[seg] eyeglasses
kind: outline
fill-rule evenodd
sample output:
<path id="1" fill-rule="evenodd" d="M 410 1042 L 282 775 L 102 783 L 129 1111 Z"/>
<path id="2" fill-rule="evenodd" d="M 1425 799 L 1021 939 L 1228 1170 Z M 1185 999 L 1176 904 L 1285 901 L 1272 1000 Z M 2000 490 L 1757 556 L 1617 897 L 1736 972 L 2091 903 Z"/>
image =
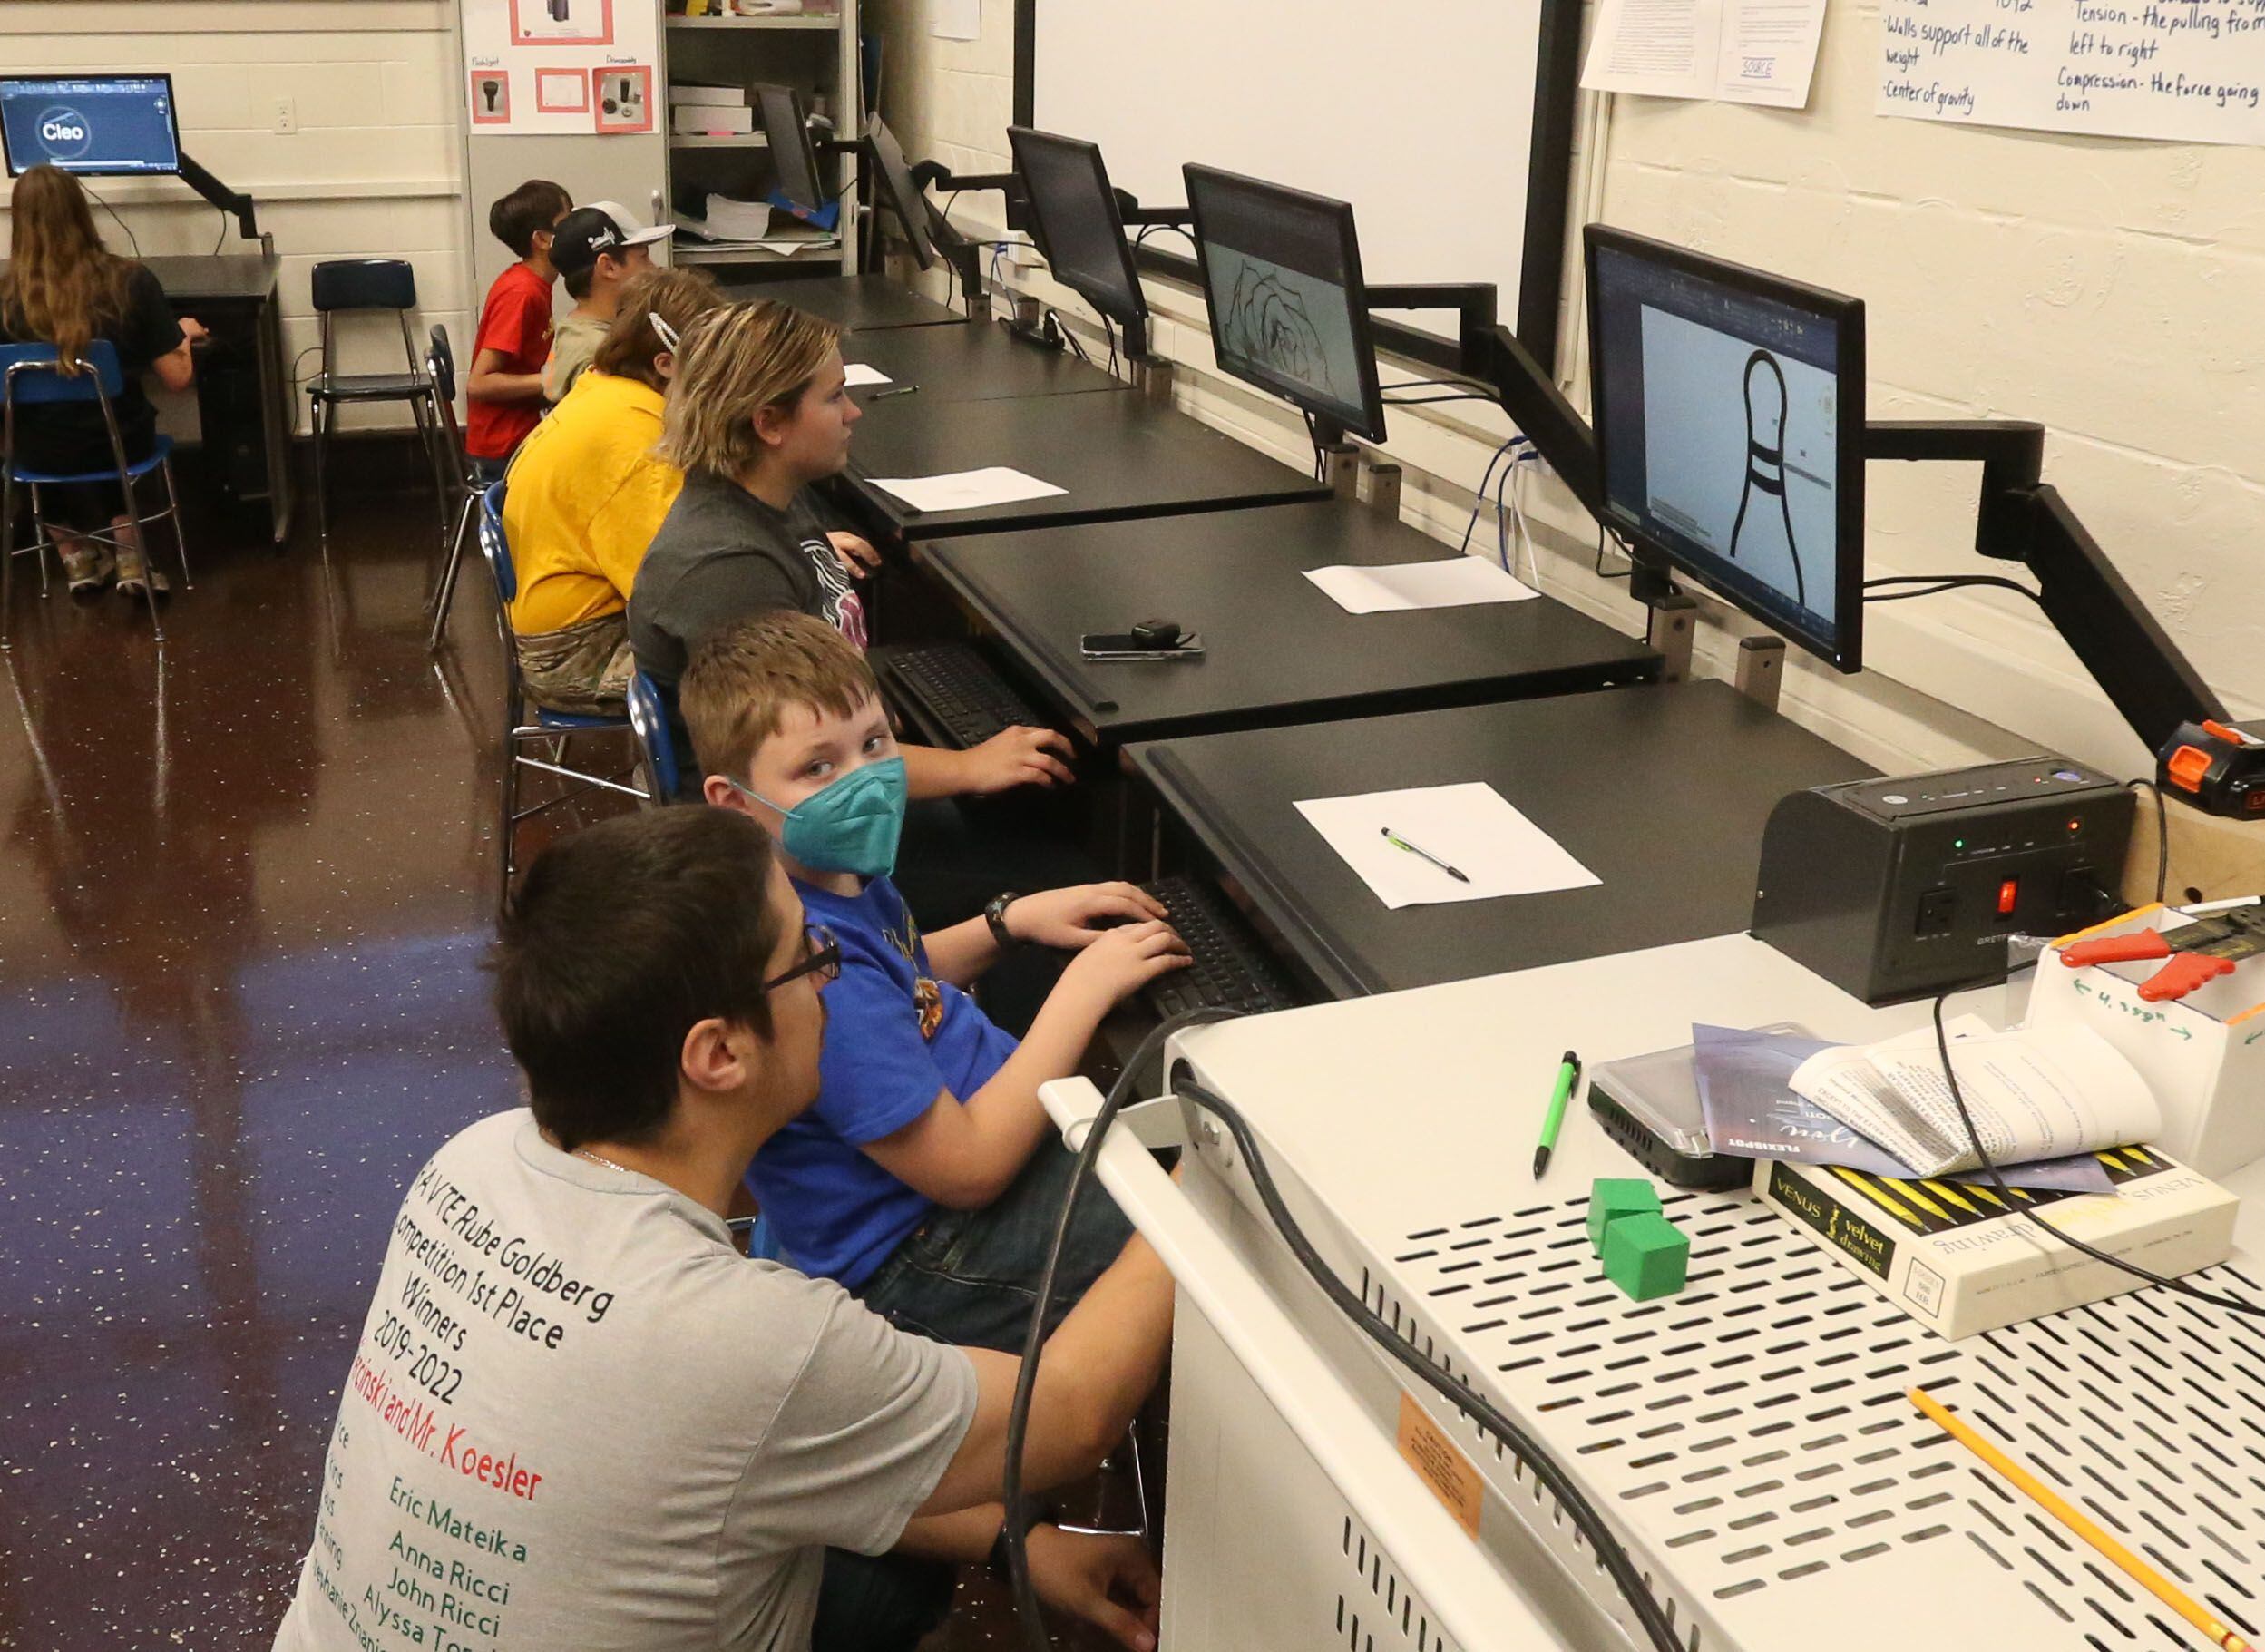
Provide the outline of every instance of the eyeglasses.
<path id="1" fill-rule="evenodd" d="M 805 953 L 802 960 L 775 978 L 762 983 L 760 992 L 767 994 L 806 975 L 815 976 L 821 986 L 836 979 L 842 968 L 842 951 L 837 939 L 830 929 L 821 924 L 805 928 Z"/>

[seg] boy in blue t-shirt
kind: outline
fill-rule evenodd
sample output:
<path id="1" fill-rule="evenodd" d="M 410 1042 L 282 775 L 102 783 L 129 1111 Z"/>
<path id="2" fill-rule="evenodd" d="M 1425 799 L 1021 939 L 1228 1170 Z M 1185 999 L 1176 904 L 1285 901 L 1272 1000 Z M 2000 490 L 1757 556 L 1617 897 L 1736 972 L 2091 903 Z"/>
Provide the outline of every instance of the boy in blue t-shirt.
<path id="1" fill-rule="evenodd" d="M 749 813 L 775 836 L 812 924 L 832 930 L 844 958 L 828 995 L 819 1100 L 757 1153 L 747 1180 L 786 1254 L 805 1273 L 832 1277 L 903 1327 L 961 1344 L 1020 1349 L 1073 1160 L 1051 1133 L 1037 1089 L 1072 1073 L 1102 1019 L 1127 995 L 1189 960 L 1157 902 L 1127 883 L 1100 884 L 994 899 L 984 915 L 923 937 L 891 878 L 907 797 L 903 764 L 872 670 L 857 649 L 820 619 L 775 611 L 719 632 L 698 650 L 679 682 L 679 701 L 712 804 Z M 964 992 L 1009 946 L 1049 944 L 1074 953 L 1020 1045 L 991 1022 Z M 1082 1199 L 1060 1271 L 1057 1312 L 1064 1312 L 1122 1249 L 1131 1229 L 1109 1199 Z"/>

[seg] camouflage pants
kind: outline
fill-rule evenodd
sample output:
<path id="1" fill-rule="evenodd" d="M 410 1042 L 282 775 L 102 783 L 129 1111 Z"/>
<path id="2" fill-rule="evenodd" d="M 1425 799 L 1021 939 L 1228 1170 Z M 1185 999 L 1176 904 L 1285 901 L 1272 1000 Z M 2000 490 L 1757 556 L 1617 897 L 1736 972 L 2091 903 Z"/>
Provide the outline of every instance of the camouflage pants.
<path id="1" fill-rule="evenodd" d="M 634 670 L 634 659 L 627 639 L 625 611 L 615 611 L 549 632 L 516 635 L 515 641 L 527 697 L 535 704 L 557 712 L 589 715 L 618 715 L 624 711 L 627 685 Z"/>

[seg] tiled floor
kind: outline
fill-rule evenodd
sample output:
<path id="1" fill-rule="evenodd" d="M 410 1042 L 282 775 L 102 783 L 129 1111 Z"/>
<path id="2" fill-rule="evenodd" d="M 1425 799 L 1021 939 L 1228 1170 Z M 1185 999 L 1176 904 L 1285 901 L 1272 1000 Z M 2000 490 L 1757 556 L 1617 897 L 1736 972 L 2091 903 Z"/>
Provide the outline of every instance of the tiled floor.
<path id="1" fill-rule="evenodd" d="M 398 483 L 340 498 L 327 566 L 307 527 L 279 557 L 243 523 L 191 520 L 193 589 L 172 598 L 161 663 L 144 616 L 113 593 L 91 607 L 36 596 L 32 561 L 21 560 L 0 728 L 0 1645 L 31 1651 L 267 1646 L 308 1531 L 323 1442 L 405 1175 L 454 1129 L 514 1100 L 514 1075 L 486 1011 L 477 964 L 494 901 L 492 845 L 501 689 L 491 607 L 476 562 L 462 584 L 449 650 L 427 656 L 419 616 L 438 531 L 429 487 L 413 487 L 406 463 L 375 469 Z"/>
<path id="2" fill-rule="evenodd" d="M 20 561 L 0 728 L 0 1647 L 42 1652 L 266 1648 L 308 1539 L 324 1441 L 405 1178 L 453 1130 L 516 1100 L 516 1078 L 488 1012 L 477 963 L 493 920 L 501 674 L 491 597 L 475 558 L 465 569 L 445 650 L 426 654 L 422 608 L 439 533 L 429 489 L 382 451 L 360 492 L 334 487 L 334 534 L 327 561 L 308 523 L 280 555 L 249 521 L 191 515 L 193 588 L 171 600 L 161 660 L 143 613 L 112 593 L 88 606 L 38 595 L 32 561 Z M 950 1646 L 1019 1645 L 1001 1593 L 978 1573 L 966 1579 Z"/>

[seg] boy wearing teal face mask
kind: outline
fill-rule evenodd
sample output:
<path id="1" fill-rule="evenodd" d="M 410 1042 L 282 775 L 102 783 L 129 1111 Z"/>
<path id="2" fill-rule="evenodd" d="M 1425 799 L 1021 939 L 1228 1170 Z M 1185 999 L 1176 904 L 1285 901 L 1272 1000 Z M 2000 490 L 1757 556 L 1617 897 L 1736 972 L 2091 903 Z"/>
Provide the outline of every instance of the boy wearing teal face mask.
<path id="1" fill-rule="evenodd" d="M 817 1104 L 758 1153 L 747 1179 L 787 1255 L 805 1272 L 832 1277 L 903 1327 L 961 1344 L 1019 1349 L 1070 1167 L 1036 1095 L 1040 1084 L 1072 1074 L 1102 1019 L 1125 997 L 1189 959 L 1154 900 L 1127 883 L 1090 885 L 996 901 L 985 915 L 923 937 L 891 879 L 907 792 L 903 767 L 871 670 L 859 651 L 823 620 L 776 611 L 724 631 L 702 647 L 681 679 L 679 699 L 712 805 L 749 813 L 774 836 L 812 922 L 837 936 L 844 963 L 826 999 L 830 1018 Z M 1052 945 L 1074 953 L 1020 1045 L 992 1024 L 963 991 L 1010 945 Z M 1061 1271 L 1063 1312 L 1121 1250 L 1130 1230 L 1109 1200 L 1083 1200 Z"/>

